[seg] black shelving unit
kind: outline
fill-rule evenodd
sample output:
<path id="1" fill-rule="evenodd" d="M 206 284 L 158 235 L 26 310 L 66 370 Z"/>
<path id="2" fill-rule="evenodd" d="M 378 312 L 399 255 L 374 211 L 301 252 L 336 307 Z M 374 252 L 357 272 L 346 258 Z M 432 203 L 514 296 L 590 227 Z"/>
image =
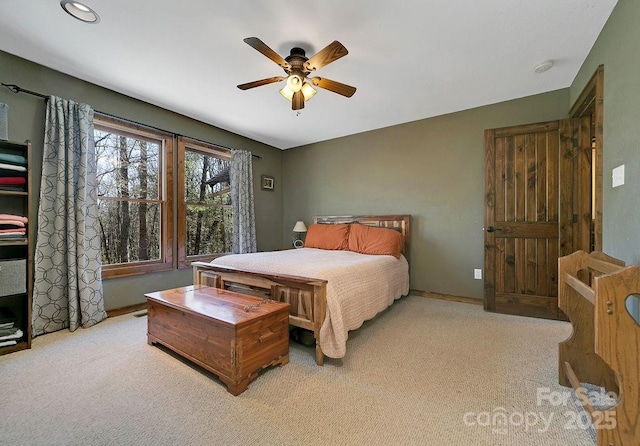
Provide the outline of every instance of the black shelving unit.
<path id="1" fill-rule="evenodd" d="M 2 176 L 24 176 L 25 180 L 24 184 L 0 185 L 0 214 L 6 214 L 27 217 L 26 230 L 24 237 L 0 238 L 0 314 L 11 314 L 16 315 L 14 325 L 22 330 L 22 337 L 15 340 L 17 344 L 0 347 L 0 355 L 30 348 L 32 335 L 31 328 L 32 294 L 33 244 L 34 240 L 33 221 L 31 214 L 32 204 L 31 157 L 31 142 L 19 143 L 0 140 L 0 154 L 23 156 L 26 160 L 26 172 L 17 172 L 13 174 L 11 170 L 1 169 Z M 0 164 L 6 164 L 0 157 Z"/>

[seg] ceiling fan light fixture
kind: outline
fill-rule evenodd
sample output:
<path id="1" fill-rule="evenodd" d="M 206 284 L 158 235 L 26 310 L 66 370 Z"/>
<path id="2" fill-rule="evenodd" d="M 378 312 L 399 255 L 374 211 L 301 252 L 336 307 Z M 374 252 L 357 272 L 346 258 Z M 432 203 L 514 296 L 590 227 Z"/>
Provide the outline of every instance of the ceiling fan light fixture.
<path id="1" fill-rule="evenodd" d="M 293 92 L 301 91 L 299 90 L 301 89 L 303 84 L 303 80 L 302 77 L 297 74 L 291 74 L 287 79 L 287 87 Z"/>
<path id="2" fill-rule="evenodd" d="M 60 4 L 63 10 L 75 18 L 81 21 L 94 24 L 99 22 L 99 17 L 97 13 L 87 6 L 82 3 L 76 1 L 66 0 L 62 0 Z"/>
<path id="3" fill-rule="evenodd" d="M 310 83 L 304 82 L 300 90 L 303 94 L 305 102 L 307 101 L 315 95 L 317 91 L 311 87 Z M 294 92 L 287 86 L 280 90 L 280 94 L 288 100 L 292 102 Z"/>
<path id="4" fill-rule="evenodd" d="M 280 94 L 288 100 L 291 101 L 293 97 L 293 93 L 295 93 L 289 89 L 288 86 L 286 86 L 280 90 Z"/>
<path id="5" fill-rule="evenodd" d="M 312 88 L 310 84 L 306 82 L 302 85 L 301 90 L 304 96 L 305 101 L 307 101 L 313 97 L 316 93 L 316 90 Z"/>

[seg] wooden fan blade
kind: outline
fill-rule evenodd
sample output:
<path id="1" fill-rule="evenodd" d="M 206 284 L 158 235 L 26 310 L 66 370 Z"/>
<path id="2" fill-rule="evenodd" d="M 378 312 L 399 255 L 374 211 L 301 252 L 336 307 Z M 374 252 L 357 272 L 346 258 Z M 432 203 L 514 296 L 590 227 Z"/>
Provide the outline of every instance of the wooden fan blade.
<path id="1" fill-rule="evenodd" d="M 317 77 L 309 78 L 313 84 L 319 87 L 347 97 L 351 97 L 356 92 L 356 88 L 345 84 L 328 79 Z"/>
<path id="2" fill-rule="evenodd" d="M 286 79 L 286 77 L 283 77 L 279 76 L 277 77 L 273 77 L 264 79 L 243 84 L 237 85 L 238 88 L 242 90 L 246 90 L 252 88 L 269 84 L 277 82 L 279 82 Z"/>
<path id="3" fill-rule="evenodd" d="M 304 66 L 307 71 L 312 71 L 322 67 L 348 54 L 348 50 L 338 41 L 334 41 L 305 62 Z"/>
<path id="4" fill-rule="evenodd" d="M 278 54 L 257 37 L 249 37 L 242 40 L 246 43 L 264 55 L 283 68 L 287 69 L 291 68 L 288 62 L 287 62 Z"/>
<path id="5" fill-rule="evenodd" d="M 304 96 L 302 92 L 300 91 L 296 91 L 298 92 L 294 92 L 292 99 L 292 110 L 299 110 L 304 108 Z"/>

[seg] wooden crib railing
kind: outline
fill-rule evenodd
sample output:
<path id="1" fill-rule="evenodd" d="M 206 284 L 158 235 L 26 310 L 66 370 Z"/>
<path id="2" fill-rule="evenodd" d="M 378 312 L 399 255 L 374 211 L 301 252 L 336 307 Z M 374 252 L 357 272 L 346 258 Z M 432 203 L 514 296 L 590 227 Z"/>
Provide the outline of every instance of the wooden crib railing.
<path id="1" fill-rule="evenodd" d="M 570 386 L 575 389 L 581 402 L 590 415 L 596 431 L 597 446 L 640 446 L 640 326 L 632 317 L 627 308 L 626 301 L 640 293 L 640 266 L 624 267 L 624 262 L 599 252 L 587 253 L 579 251 L 558 260 L 559 295 L 559 307 L 571 321 L 574 333 L 559 345 L 559 383 L 564 386 Z M 604 388 L 618 396 L 615 406 L 597 411 L 586 397 L 586 392 L 580 383 L 590 383 Z"/>

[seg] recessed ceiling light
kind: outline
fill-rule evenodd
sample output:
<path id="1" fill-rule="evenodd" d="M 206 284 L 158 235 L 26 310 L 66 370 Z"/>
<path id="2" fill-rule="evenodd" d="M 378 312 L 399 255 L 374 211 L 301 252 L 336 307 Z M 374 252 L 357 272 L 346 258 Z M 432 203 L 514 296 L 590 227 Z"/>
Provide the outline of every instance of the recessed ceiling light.
<path id="1" fill-rule="evenodd" d="M 62 0 L 60 3 L 61 7 L 69 14 L 75 18 L 84 22 L 91 23 L 95 24 L 99 22 L 99 17 L 96 12 L 87 6 L 81 3 L 76 1 L 66 0 Z"/>
<path id="2" fill-rule="evenodd" d="M 555 61 L 551 60 L 546 60 L 541 62 L 534 66 L 534 71 L 537 73 L 541 73 L 545 72 L 549 70 L 553 67 Z"/>

